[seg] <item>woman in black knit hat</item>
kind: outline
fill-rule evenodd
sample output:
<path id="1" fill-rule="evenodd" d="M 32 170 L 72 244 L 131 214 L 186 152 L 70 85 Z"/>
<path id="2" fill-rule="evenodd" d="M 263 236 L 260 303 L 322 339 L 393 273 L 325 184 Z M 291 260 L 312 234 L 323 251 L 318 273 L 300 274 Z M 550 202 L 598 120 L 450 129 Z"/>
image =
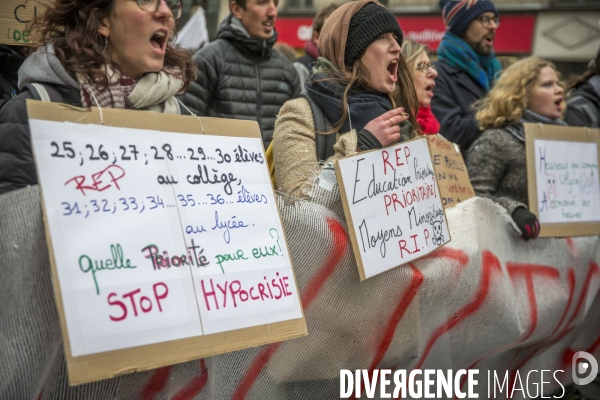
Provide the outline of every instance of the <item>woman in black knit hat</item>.
<path id="1" fill-rule="evenodd" d="M 362 151 L 383 147 L 416 136 L 418 128 L 414 114 L 419 107 L 410 69 L 400 54 L 403 34 L 394 15 L 374 0 L 360 0 L 344 4 L 331 14 L 322 29 L 318 45 L 320 56 L 313 68 L 312 75 L 305 84 L 308 97 L 288 101 L 281 109 L 276 122 L 273 139 L 273 157 L 276 179 L 279 190 L 297 197 L 305 197 L 320 169 L 322 162 L 335 160 Z M 326 129 L 316 129 L 315 122 L 321 116 L 326 120 Z M 325 140 L 323 134 L 332 135 Z"/>

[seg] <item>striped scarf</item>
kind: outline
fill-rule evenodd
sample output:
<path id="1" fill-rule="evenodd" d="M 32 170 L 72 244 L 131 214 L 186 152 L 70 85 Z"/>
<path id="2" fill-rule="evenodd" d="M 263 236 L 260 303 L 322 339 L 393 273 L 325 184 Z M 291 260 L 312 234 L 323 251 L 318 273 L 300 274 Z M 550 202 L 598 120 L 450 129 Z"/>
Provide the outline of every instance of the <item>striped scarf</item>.
<path id="1" fill-rule="evenodd" d="M 88 78 L 81 75 L 78 76 L 83 107 L 87 108 L 94 106 L 105 108 L 135 109 L 178 114 L 179 108 L 174 97 L 179 91 L 183 84 L 180 72 L 176 69 L 165 67 L 162 71 L 149 73 L 137 80 L 122 75 L 111 67 L 107 67 L 107 73 L 109 80 L 109 87 L 104 87 Z"/>
<path id="2" fill-rule="evenodd" d="M 512 133 L 516 137 L 523 141 L 525 140 L 525 136 L 523 123 L 538 123 L 565 126 L 569 126 L 566 122 L 559 118 L 557 119 L 553 119 L 543 116 L 528 109 L 525 109 L 523 113 L 522 117 L 519 123 L 512 125 L 506 126 L 505 129 Z"/>
<path id="3" fill-rule="evenodd" d="M 443 37 L 438 49 L 439 60 L 468 73 L 487 93 L 501 69 L 501 65 L 495 56 L 494 51 L 489 55 L 485 56 L 477 54 L 471 47 L 471 46 L 462 39 L 449 31 L 447 31 Z"/>

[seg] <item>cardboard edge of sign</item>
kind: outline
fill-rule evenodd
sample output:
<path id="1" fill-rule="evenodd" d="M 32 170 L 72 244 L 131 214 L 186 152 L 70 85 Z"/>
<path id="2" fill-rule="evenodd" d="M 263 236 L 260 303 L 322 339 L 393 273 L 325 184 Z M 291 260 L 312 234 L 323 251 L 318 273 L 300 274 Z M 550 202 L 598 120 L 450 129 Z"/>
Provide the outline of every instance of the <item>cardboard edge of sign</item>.
<path id="1" fill-rule="evenodd" d="M 239 350 L 279 342 L 304 336 L 308 334 L 298 286 L 286 238 L 285 241 L 298 295 L 298 300 L 302 313 L 301 318 L 206 335 L 151 344 L 75 357 L 71 355 L 69 338 L 62 296 L 43 196 L 43 192 L 40 186 L 45 233 L 52 273 L 52 280 L 63 338 L 70 387 L 131 373 L 153 369 Z M 256 121 L 226 119 L 147 113 L 132 126 L 130 122 L 131 116 L 139 116 L 138 111 L 115 109 L 103 109 L 103 118 L 106 126 L 115 126 L 186 133 L 235 136 L 240 137 L 261 137 L 260 130 Z M 101 118 L 97 108 L 83 109 L 62 104 L 55 104 L 27 99 L 28 118 L 61 122 L 68 121 L 84 124 L 100 124 Z M 278 216 L 281 222 L 280 210 L 277 206 Z M 161 129 L 162 125 L 168 129 Z"/>
<path id="2" fill-rule="evenodd" d="M 449 240 L 440 246 L 425 253 L 421 256 L 405 263 L 402 263 L 373 275 L 368 277 L 366 276 L 358 242 L 351 214 L 343 180 L 341 175 L 341 171 L 337 159 L 334 164 L 334 167 L 338 184 L 344 212 L 347 221 L 347 225 L 354 255 L 358 266 L 360 278 L 361 281 L 380 275 L 392 269 L 407 265 L 430 254 L 451 242 L 452 238 L 450 229 L 448 225 Z M 432 168 L 433 170 L 433 161 L 430 149 L 425 136 L 421 135 L 410 140 L 392 145 L 390 147 L 407 143 L 420 140 L 424 140 L 429 155 Z M 437 177 L 434 175 L 436 186 L 437 196 L 441 198 Z M 374 149 L 359 153 L 364 154 L 382 150 L 383 149 Z M 444 216 L 444 221 L 448 222 L 445 208 L 441 206 Z M 359 154 L 345 157 L 339 160 L 354 157 Z"/>
<path id="3" fill-rule="evenodd" d="M 598 165 L 600 165 L 600 129 L 596 129 L 581 127 L 574 127 L 524 123 L 525 133 L 526 159 L 527 170 L 529 210 L 539 218 L 539 214 L 537 192 L 537 182 L 535 170 L 535 152 L 534 143 L 535 139 L 552 140 L 573 142 L 596 143 L 597 147 Z M 571 223 L 540 223 L 540 232 L 539 237 L 566 237 L 595 235 L 600 234 L 600 222 L 575 222 Z"/>

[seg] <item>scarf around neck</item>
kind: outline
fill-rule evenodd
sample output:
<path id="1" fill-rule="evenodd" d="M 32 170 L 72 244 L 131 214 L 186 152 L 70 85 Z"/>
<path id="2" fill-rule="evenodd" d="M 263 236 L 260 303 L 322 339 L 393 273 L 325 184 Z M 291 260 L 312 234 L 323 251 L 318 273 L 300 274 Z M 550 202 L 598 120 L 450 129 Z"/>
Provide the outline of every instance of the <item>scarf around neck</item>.
<path id="1" fill-rule="evenodd" d="M 495 56 L 494 52 L 486 56 L 477 54 L 468 43 L 461 38 L 448 31 L 444 35 L 438 49 L 439 59 L 444 62 L 467 73 L 487 92 L 493 84 L 497 74 L 502 70 L 501 65 Z"/>
<path id="2" fill-rule="evenodd" d="M 314 59 L 316 60 L 319 56 L 317 45 L 311 38 L 310 40 L 306 41 L 304 47 L 305 52 Z"/>
<path id="3" fill-rule="evenodd" d="M 179 91 L 183 84 L 181 77 L 177 75 L 176 71 L 166 68 L 159 72 L 148 73 L 138 80 L 133 79 L 122 75 L 111 67 L 107 67 L 107 74 L 109 78 L 108 88 L 104 87 L 88 78 L 80 75 L 78 76 L 83 107 L 96 106 L 102 108 L 119 108 L 143 110 L 162 113 L 179 114 L 180 110 L 174 97 Z"/>
<path id="4" fill-rule="evenodd" d="M 523 113 L 522 117 L 519 123 L 507 126 L 506 129 L 518 138 L 523 141 L 525 140 L 525 136 L 523 123 L 538 123 L 565 126 L 569 126 L 566 122 L 559 118 L 557 119 L 553 119 L 543 116 L 528 109 L 525 109 Z"/>
<path id="5" fill-rule="evenodd" d="M 423 134 L 435 134 L 439 133 L 440 129 L 440 124 L 432 112 L 430 107 L 419 107 L 419 110 L 416 116 L 417 121 L 421 129 Z"/>
<path id="6" fill-rule="evenodd" d="M 344 88 L 339 83 L 332 81 L 321 81 L 324 79 L 340 76 L 340 72 L 330 63 L 326 59 L 319 57 L 315 63 L 314 69 L 315 73 L 305 82 L 305 87 L 309 96 L 315 101 L 331 124 L 335 124 L 342 118 L 342 100 Z M 351 89 L 348 95 L 348 100 L 349 114 L 339 132 L 344 134 L 354 128 L 357 132 L 364 128 L 371 120 L 392 109 L 392 104 L 390 99 L 387 95 L 356 89 Z"/>

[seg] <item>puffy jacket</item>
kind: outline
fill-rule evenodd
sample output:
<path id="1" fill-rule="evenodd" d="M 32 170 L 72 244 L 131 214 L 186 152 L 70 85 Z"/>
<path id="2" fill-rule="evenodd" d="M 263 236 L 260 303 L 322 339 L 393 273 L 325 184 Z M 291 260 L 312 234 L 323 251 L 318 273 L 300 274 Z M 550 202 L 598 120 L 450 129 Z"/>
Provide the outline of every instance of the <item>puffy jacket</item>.
<path id="1" fill-rule="evenodd" d="M 269 145 L 272 137 L 276 115 L 283 104 L 288 100 L 296 97 L 300 92 L 299 78 L 291 62 L 280 53 L 271 49 L 277 38 L 276 32 L 270 39 L 250 38 L 238 19 L 230 15 L 220 26 L 216 41 L 201 49 L 192 57 L 198 68 L 198 78 L 190 87 L 187 93 L 181 97 L 183 101 L 195 114 L 203 116 L 255 120 L 259 123 L 265 148 Z"/>
<path id="2" fill-rule="evenodd" d="M 438 60 L 436 64 L 438 75 L 435 81 L 436 85 L 433 90 L 434 96 L 431 103 L 433 113 L 440 123 L 440 133 L 449 140 L 460 145 L 464 155 L 474 140 L 478 138 L 481 133 L 472 108 L 473 103 L 486 95 L 485 89 L 475 82 L 467 72 Z"/>
<path id="3" fill-rule="evenodd" d="M 571 126 L 584 126 L 592 128 L 600 128 L 600 99 L 588 82 L 585 82 L 571 93 L 567 101 L 567 107 L 564 120 Z"/>
<path id="4" fill-rule="evenodd" d="M 7 101 L 9 101 L 12 97 L 11 93 L 14 91 L 18 93 L 17 79 L 18 81 L 18 70 L 25 59 L 25 57 L 15 51 L 8 46 L 0 45 L 0 108 Z"/>
<path id="5" fill-rule="evenodd" d="M 26 87 L 16 98 L 6 103 L 0 110 L 0 195 L 30 185 L 37 184 L 36 170 L 33 158 L 28 121 L 26 103 L 26 99 L 32 99 L 36 97 Z M 81 107 L 80 91 L 70 86 L 53 84 L 63 97 L 63 102 L 70 105 Z"/>

